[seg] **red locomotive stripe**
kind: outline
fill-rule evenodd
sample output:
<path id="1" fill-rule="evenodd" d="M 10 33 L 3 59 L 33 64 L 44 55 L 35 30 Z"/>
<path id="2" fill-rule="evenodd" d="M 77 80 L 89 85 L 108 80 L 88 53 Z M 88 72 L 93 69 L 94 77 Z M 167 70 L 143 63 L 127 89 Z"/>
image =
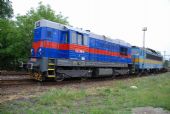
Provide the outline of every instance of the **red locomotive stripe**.
<path id="1" fill-rule="evenodd" d="M 33 42 L 32 45 L 33 49 L 34 48 L 36 54 L 37 49 L 40 47 L 42 47 L 42 42 L 38 41 L 39 42 Z"/>
<path id="2" fill-rule="evenodd" d="M 95 54 L 99 54 L 111 56 L 117 56 L 125 58 L 131 58 L 131 55 L 130 54 L 126 55 L 128 56 L 122 55 L 121 56 L 119 52 L 112 52 L 110 51 L 97 49 L 93 48 L 89 48 L 88 46 L 84 46 L 75 44 L 60 44 L 55 42 L 43 41 L 39 41 L 37 42 L 33 42 L 33 43 L 32 45 L 35 50 L 35 53 L 39 47 L 50 48 L 62 50 L 68 50 L 83 51 L 89 53 Z"/>

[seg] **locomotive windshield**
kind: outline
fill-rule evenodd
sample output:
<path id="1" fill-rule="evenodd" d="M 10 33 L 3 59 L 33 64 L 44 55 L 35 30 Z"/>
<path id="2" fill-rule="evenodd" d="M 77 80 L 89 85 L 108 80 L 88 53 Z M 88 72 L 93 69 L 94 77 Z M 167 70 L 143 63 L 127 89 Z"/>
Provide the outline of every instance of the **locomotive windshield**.
<path id="1" fill-rule="evenodd" d="M 132 49 L 132 55 L 139 55 L 139 53 L 137 49 Z"/>

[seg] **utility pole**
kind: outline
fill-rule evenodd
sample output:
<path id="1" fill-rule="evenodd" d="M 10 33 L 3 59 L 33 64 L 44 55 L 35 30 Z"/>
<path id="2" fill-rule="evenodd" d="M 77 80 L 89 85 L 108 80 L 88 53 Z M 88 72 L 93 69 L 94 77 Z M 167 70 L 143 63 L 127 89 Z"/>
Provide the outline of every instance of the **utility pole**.
<path id="1" fill-rule="evenodd" d="M 142 29 L 143 33 L 143 58 L 142 71 L 143 73 L 144 69 L 145 57 L 145 32 L 147 31 L 147 27 L 143 27 Z"/>
<path id="2" fill-rule="evenodd" d="M 164 51 L 164 60 L 165 62 L 166 51 Z"/>

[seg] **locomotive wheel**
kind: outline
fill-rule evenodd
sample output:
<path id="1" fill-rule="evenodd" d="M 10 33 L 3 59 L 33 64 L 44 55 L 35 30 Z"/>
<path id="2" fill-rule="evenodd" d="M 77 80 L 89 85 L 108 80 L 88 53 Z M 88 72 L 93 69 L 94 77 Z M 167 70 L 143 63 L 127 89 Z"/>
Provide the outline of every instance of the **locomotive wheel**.
<path id="1" fill-rule="evenodd" d="M 58 82 L 62 81 L 66 78 L 64 78 L 64 74 L 63 74 L 56 72 L 57 75 L 56 76 L 55 80 Z M 60 67 L 58 68 L 56 69 L 58 70 L 62 70 L 64 69 Z"/>
<path id="2" fill-rule="evenodd" d="M 59 74 L 59 72 L 55 80 L 58 82 L 62 81 L 66 78 L 64 78 L 64 74 Z"/>
<path id="3" fill-rule="evenodd" d="M 87 80 L 87 77 L 81 77 L 81 81 L 83 81 Z"/>
<path id="4" fill-rule="evenodd" d="M 115 70 L 113 70 L 113 74 L 111 75 L 111 79 L 115 79 L 116 78 L 116 74 Z"/>

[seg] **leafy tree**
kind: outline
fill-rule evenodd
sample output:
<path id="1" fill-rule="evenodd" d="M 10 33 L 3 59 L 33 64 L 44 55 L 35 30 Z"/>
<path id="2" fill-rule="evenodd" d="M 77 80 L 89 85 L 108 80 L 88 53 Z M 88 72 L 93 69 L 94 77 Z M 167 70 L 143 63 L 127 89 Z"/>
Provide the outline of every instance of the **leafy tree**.
<path id="1" fill-rule="evenodd" d="M 12 17 L 13 13 L 13 11 L 11 3 L 9 0 L 0 0 L 0 18 L 8 18 Z"/>
<path id="2" fill-rule="evenodd" d="M 33 39 L 33 31 L 35 22 L 41 19 L 47 19 L 56 22 L 64 24 L 69 24 L 67 20 L 67 17 L 65 17 L 60 13 L 56 15 L 49 5 L 46 6 L 44 5 L 40 2 L 38 7 L 35 9 L 31 8 L 30 11 L 27 12 L 26 15 L 17 15 L 15 21 L 11 20 L 4 19 L 0 19 L 0 61 L 1 61 L 0 66 L 1 70 L 3 68 L 7 68 L 15 66 L 16 62 L 19 60 L 25 60 L 29 57 Z"/>
<path id="3" fill-rule="evenodd" d="M 16 52 L 13 52 L 13 47 L 14 47 L 13 43 L 16 42 L 15 37 L 16 37 L 15 35 L 17 34 L 16 27 L 14 21 L 6 19 L 0 19 L 0 67 L 3 68 L 9 68 L 10 66 L 12 67 L 11 63 L 13 63 L 12 61 L 16 60 L 16 54 L 17 56 Z"/>
<path id="4" fill-rule="evenodd" d="M 170 67 L 170 61 L 166 60 L 164 62 L 164 67 L 166 68 Z"/>

